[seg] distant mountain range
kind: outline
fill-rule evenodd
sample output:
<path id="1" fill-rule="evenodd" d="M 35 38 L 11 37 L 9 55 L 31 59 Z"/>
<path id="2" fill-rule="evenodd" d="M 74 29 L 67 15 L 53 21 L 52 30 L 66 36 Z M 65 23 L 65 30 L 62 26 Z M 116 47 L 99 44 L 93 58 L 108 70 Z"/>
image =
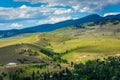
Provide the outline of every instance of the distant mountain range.
<path id="1" fill-rule="evenodd" d="M 109 19 L 120 19 L 120 14 L 116 15 L 111 15 L 104 17 L 102 17 L 96 14 L 91 14 L 93 15 L 89 15 L 85 17 L 79 19 L 73 20 L 68 20 L 60 22 L 53 24 L 45 24 L 32 27 L 21 29 L 16 29 L 8 30 L 4 30 L 0 31 L 0 38 L 2 38 L 14 36 L 19 34 L 28 33 L 43 32 L 47 32 L 55 30 L 61 28 L 70 26 L 78 24 L 83 24 L 84 23 L 97 21 Z"/>

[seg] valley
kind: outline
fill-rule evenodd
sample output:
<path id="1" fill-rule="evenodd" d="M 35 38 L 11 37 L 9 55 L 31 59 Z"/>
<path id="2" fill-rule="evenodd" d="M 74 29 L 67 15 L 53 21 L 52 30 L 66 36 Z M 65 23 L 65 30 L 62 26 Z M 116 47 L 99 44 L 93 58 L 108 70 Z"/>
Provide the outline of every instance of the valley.
<path id="1" fill-rule="evenodd" d="M 120 0 L 1 0 L 0 3 L 0 80 L 120 80 Z"/>
<path id="2" fill-rule="evenodd" d="M 73 65 L 86 64 L 90 61 L 89 60 L 93 61 L 98 59 L 103 60 L 106 58 L 112 57 L 116 57 L 116 55 L 119 59 L 120 53 L 120 20 L 116 19 L 110 19 L 106 20 L 102 20 L 94 22 L 90 22 L 81 24 L 73 25 L 66 27 L 54 30 L 55 31 L 46 32 L 28 33 L 6 38 L 1 38 L 0 41 L 0 70 L 2 74 L 5 78 L 5 80 L 8 80 L 8 75 L 10 71 L 12 75 L 20 76 L 20 74 L 21 75 L 26 78 L 25 79 L 21 79 L 21 77 L 16 78 L 22 80 L 27 80 L 28 76 L 28 80 L 30 80 L 30 75 L 34 75 L 36 73 L 40 74 L 44 76 L 45 75 L 53 74 L 54 76 L 58 72 L 64 71 L 68 71 L 68 74 L 71 75 L 74 67 Z M 15 65 L 7 65 L 11 63 L 15 63 Z M 11 76 L 11 80 L 15 80 L 17 80 L 13 79 Z M 15 74 L 14 71 L 18 71 Z M 26 76 L 24 76 L 23 76 L 24 74 L 25 72 Z M 15 68 L 15 70 L 12 69 Z M 18 72 L 19 75 L 17 75 Z M 63 80 L 65 80 L 64 77 Z M 47 79 L 50 80 L 52 79 Z"/>

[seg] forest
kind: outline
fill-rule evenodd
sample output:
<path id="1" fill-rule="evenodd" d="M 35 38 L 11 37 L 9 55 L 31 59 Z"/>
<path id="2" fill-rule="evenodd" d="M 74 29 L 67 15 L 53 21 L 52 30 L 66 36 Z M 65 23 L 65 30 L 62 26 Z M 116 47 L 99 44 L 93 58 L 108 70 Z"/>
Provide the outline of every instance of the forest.
<path id="1" fill-rule="evenodd" d="M 102 60 L 98 59 L 94 60 L 88 60 L 87 62 L 83 63 L 76 64 L 72 62 L 71 63 L 71 67 L 67 67 L 63 69 L 59 70 L 61 71 L 51 72 L 47 71 L 47 72 L 42 73 L 38 70 L 39 71 L 34 71 L 29 75 L 25 75 L 26 72 L 22 68 L 18 70 L 9 72 L 8 74 L 4 73 L 1 73 L 0 76 L 0 80 L 4 80 L 4 77 L 8 77 L 9 79 L 10 80 L 120 80 L 120 57 L 116 56 L 115 57 L 111 57 L 105 58 Z M 44 67 L 45 65 L 41 66 L 37 66 L 40 68 Z"/>

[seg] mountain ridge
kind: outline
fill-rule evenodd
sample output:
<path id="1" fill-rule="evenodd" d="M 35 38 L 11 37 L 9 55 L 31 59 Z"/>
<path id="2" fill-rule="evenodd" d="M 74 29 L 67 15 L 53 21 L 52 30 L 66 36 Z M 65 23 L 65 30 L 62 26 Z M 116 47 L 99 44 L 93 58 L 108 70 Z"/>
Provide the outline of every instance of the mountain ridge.
<path id="1" fill-rule="evenodd" d="M 72 25 L 81 24 L 88 22 L 98 21 L 108 19 L 112 19 L 117 18 L 115 19 L 120 19 L 120 14 L 116 15 L 111 15 L 104 17 L 102 17 L 96 14 L 92 14 L 75 20 L 68 20 L 60 22 L 58 22 L 54 24 L 45 24 L 31 27 L 22 29 L 18 29 L 6 30 L 1 30 L 0 33 L 0 37 L 2 38 L 9 37 L 21 34 L 25 33 L 29 33 L 42 32 L 47 32 L 55 30 L 60 28 L 67 27 Z"/>

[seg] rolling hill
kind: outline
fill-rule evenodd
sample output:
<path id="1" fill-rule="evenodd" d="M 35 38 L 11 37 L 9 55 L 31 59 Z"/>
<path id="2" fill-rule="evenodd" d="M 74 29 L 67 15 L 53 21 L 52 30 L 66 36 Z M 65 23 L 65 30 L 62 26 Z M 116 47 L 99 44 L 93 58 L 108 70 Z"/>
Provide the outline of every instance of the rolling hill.
<path id="1" fill-rule="evenodd" d="M 20 64 L 23 63 L 21 64 L 25 64 L 34 63 L 43 62 L 46 57 L 48 60 L 48 57 L 44 54 L 39 51 L 40 47 L 39 49 L 37 46 L 30 44 L 22 44 L 24 43 L 20 44 L 12 45 L 0 48 L 0 64 L 7 64 L 13 62 Z"/>
<path id="2" fill-rule="evenodd" d="M 16 62 L 19 56 L 20 59 L 22 59 L 27 56 L 27 59 L 33 59 L 33 63 L 35 58 L 37 61 L 42 57 L 48 56 L 51 58 L 55 58 L 57 54 L 59 56 L 58 58 L 66 59 L 69 62 L 74 61 L 72 62 L 78 63 L 81 61 L 83 62 L 87 60 L 92 59 L 102 58 L 110 56 L 120 55 L 120 26 L 120 20 L 118 19 L 108 19 L 106 20 L 102 20 L 91 22 L 80 24 L 74 25 L 67 27 L 66 27 L 49 32 L 43 33 L 35 33 L 23 34 L 16 36 L 8 38 L 4 38 L 0 39 L 0 55 L 2 55 L 0 58 L 1 63 L 8 63 L 9 61 Z M 31 48 L 33 55 L 36 51 L 39 52 L 40 58 L 38 59 L 34 56 L 29 56 L 28 52 L 25 52 L 25 56 L 24 54 L 21 55 L 17 53 L 20 51 L 16 51 L 16 49 L 18 50 L 22 48 L 24 48 L 24 46 L 27 46 L 27 50 L 29 48 Z M 4 61 L 4 62 L 2 61 L 3 59 Z M 9 58 L 7 57 L 10 56 Z M 17 44 L 19 45 L 16 45 Z"/>

